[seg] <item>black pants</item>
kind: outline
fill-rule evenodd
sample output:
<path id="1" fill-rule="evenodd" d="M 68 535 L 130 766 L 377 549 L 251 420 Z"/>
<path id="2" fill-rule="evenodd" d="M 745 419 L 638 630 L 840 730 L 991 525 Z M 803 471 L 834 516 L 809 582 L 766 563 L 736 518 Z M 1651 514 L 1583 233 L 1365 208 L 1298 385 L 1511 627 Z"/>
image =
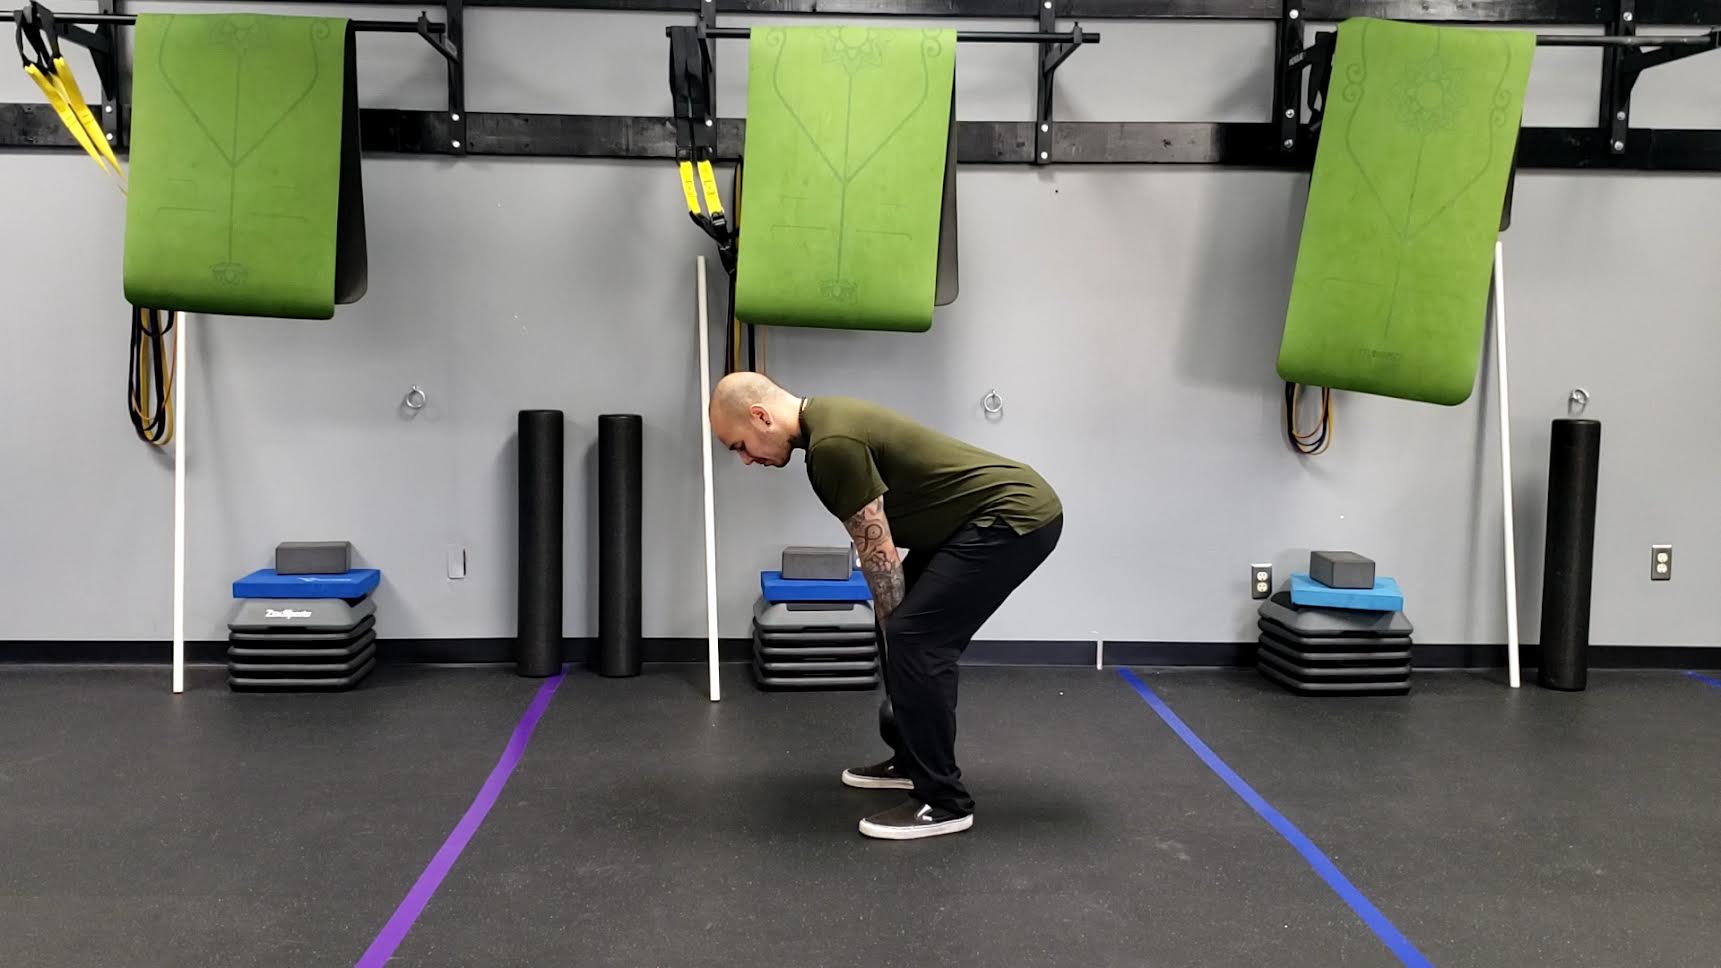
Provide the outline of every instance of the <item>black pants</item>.
<path id="1" fill-rule="evenodd" d="M 904 560 L 905 595 L 898 607 L 883 624 L 886 692 L 894 712 L 894 728 L 882 723 L 883 739 L 894 749 L 896 766 L 913 781 L 916 800 L 966 815 L 974 810 L 974 802 L 963 785 L 955 757 L 958 660 L 977 631 L 1015 589 L 1051 554 L 1062 532 L 1062 515 L 1046 525 L 1022 536 L 1005 524 L 966 525 L 936 550 L 912 550 Z"/>

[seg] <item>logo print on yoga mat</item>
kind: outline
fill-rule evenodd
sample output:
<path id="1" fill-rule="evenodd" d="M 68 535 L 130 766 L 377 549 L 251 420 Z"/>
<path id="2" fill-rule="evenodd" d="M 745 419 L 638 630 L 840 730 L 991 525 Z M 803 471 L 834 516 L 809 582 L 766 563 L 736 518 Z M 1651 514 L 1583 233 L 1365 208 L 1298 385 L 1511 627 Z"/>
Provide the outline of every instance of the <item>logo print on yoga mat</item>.
<path id="1" fill-rule="evenodd" d="M 784 87 L 781 72 L 788 34 L 772 30 L 766 39 L 777 51 L 772 74 L 773 90 L 780 103 L 839 185 L 838 215 L 834 229 L 837 235 L 834 271 L 820 281 L 820 294 L 837 303 L 854 303 L 858 295 L 858 283 L 845 270 L 849 227 L 847 220 L 848 190 L 927 103 L 930 85 L 929 61 L 941 52 L 942 45 L 935 31 L 925 31 L 920 46 L 920 92 L 913 101 L 902 106 L 902 114 L 887 120 L 892 124 L 870 145 L 867 137 L 875 132 L 855 131 L 853 109 L 857 85 L 864 87 L 867 78 L 885 65 L 884 33 L 871 28 L 835 27 L 817 31 L 822 63 L 836 65 L 842 72 L 848 110 L 844 112 L 841 144 L 829 143 L 817 136 Z M 812 224 L 778 224 L 774 228 L 827 232 L 831 226 Z M 861 235 L 909 238 L 905 233 L 856 228 L 852 232 Z"/>
<path id="2" fill-rule="evenodd" d="M 1329 278 L 1326 284 L 1377 290 L 1382 340 L 1389 336 L 1396 321 L 1442 317 L 1441 305 L 1454 297 L 1448 288 L 1428 288 L 1406 278 L 1406 265 L 1419 238 L 1451 211 L 1486 177 L 1506 118 L 1510 97 L 1504 86 L 1511 63 L 1511 49 L 1502 43 L 1495 64 L 1499 68 L 1484 125 L 1479 124 L 1475 108 L 1461 93 L 1466 77 L 1441 56 L 1444 31 L 1434 33 L 1434 47 L 1423 59 L 1403 65 L 1389 83 L 1390 90 L 1370 101 L 1368 46 L 1369 28 L 1361 32 L 1362 57 L 1346 67 L 1342 96 L 1357 116 L 1374 115 L 1376 132 L 1388 111 L 1400 132 L 1400 138 L 1414 147 L 1413 159 L 1407 167 L 1378 144 L 1360 150 L 1354 136 L 1370 125 L 1354 120 L 1345 132 L 1345 152 L 1369 192 L 1363 197 L 1377 209 L 1389 234 L 1378 239 L 1379 246 L 1394 257 L 1391 279 Z M 1454 170 L 1448 148 L 1453 139 L 1476 138 L 1479 126 L 1487 129 L 1489 149 L 1462 155 L 1463 170 Z"/>
<path id="3" fill-rule="evenodd" d="M 1398 92 L 1400 124 L 1425 136 L 1451 130 L 1457 113 L 1464 106 L 1459 82 L 1462 76 L 1452 71 L 1436 51 L 1421 63 L 1407 68 L 1402 75 Z"/>
<path id="4" fill-rule="evenodd" d="M 239 219 L 238 194 L 244 168 L 257 150 L 269 141 L 281 124 L 312 95 L 322 74 L 315 41 L 328 37 L 329 25 L 316 21 L 305 28 L 307 57 L 292 64 L 300 75 L 278 73 L 279 62 L 269 65 L 277 70 L 247 72 L 246 60 L 255 45 L 256 24 L 229 17 L 213 17 L 201 40 L 189 34 L 170 49 L 169 42 L 180 19 L 169 20 L 163 29 L 157 59 L 164 82 L 228 169 L 228 196 L 224 207 L 163 206 L 160 211 L 200 212 L 224 215 L 227 238 L 227 258 L 210 266 L 212 278 L 225 285 L 237 286 L 249 278 L 249 267 L 235 258 L 235 236 Z M 175 80 L 173 69 L 176 56 L 190 58 L 228 57 L 234 61 L 232 90 L 215 91 L 184 85 Z M 247 214 L 270 219 L 304 222 L 304 215 L 287 212 L 253 212 Z M 294 185 L 275 185 L 272 192 L 285 202 L 298 195 Z M 261 102 L 264 110 L 247 114 L 242 107 L 255 107 Z M 259 90 L 273 96 L 258 96 Z"/>

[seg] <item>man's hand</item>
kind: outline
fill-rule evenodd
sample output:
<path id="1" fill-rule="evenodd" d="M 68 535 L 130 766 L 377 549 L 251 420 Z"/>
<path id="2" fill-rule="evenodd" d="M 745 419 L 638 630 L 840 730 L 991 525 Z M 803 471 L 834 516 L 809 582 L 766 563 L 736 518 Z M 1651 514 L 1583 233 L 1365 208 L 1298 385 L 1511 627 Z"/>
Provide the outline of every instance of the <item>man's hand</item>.
<path id="1" fill-rule="evenodd" d="M 882 623 L 892 613 L 903 598 L 905 586 L 901 557 L 894 543 L 880 496 L 844 522 L 858 554 L 861 569 L 872 592 L 876 617 Z"/>

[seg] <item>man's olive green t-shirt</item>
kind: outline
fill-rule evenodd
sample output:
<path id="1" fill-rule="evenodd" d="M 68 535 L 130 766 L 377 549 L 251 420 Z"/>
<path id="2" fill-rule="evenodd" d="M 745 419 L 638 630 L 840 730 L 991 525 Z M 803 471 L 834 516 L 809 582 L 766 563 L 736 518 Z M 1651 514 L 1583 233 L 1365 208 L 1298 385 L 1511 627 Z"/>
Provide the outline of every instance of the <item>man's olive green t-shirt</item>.
<path id="1" fill-rule="evenodd" d="M 1043 478 L 1028 465 L 999 456 L 932 429 L 879 405 L 849 397 L 809 398 L 801 415 L 808 479 L 824 506 L 840 520 L 846 520 L 881 495 L 894 542 L 903 548 L 933 549 L 967 523 L 985 524 L 1003 522 L 1024 535 L 1052 521 L 1063 512 L 1059 498 Z"/>

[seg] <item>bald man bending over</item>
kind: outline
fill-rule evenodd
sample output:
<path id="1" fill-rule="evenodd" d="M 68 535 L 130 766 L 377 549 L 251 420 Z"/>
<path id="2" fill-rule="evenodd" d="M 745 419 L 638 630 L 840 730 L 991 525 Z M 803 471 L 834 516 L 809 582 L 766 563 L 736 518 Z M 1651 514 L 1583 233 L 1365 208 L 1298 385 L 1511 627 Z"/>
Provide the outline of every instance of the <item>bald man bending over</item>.
<path id="1" fill-rule="evenodd" d="M 885 681 L 897 728 L 883 731 L 893 757 L 875 765 L 844 770 L 843 783 L 859 788 L 913 790 L 910 802 L 860 821 L 861 833 L 881 839 L 917 839 L 970 829 L 975 808 L 955 760 L 958 660 L 977 630 L 1052 551 L 1062 533 L 1062 506 L 1056 493 L 1035 470 L 933 430 L 879 405 L 844 397 L 797 398 L 760 374 L 743 372 L 724 377 L 714 389 L 710 410 L 713 433 L 745 463 L 783 468 L 795 449 L 805 449 L 808 478 L 822 504 L 845 525 L 859 556 L 883 635 Z M 898 548 L 910 549 L 905 563 Z"/>

